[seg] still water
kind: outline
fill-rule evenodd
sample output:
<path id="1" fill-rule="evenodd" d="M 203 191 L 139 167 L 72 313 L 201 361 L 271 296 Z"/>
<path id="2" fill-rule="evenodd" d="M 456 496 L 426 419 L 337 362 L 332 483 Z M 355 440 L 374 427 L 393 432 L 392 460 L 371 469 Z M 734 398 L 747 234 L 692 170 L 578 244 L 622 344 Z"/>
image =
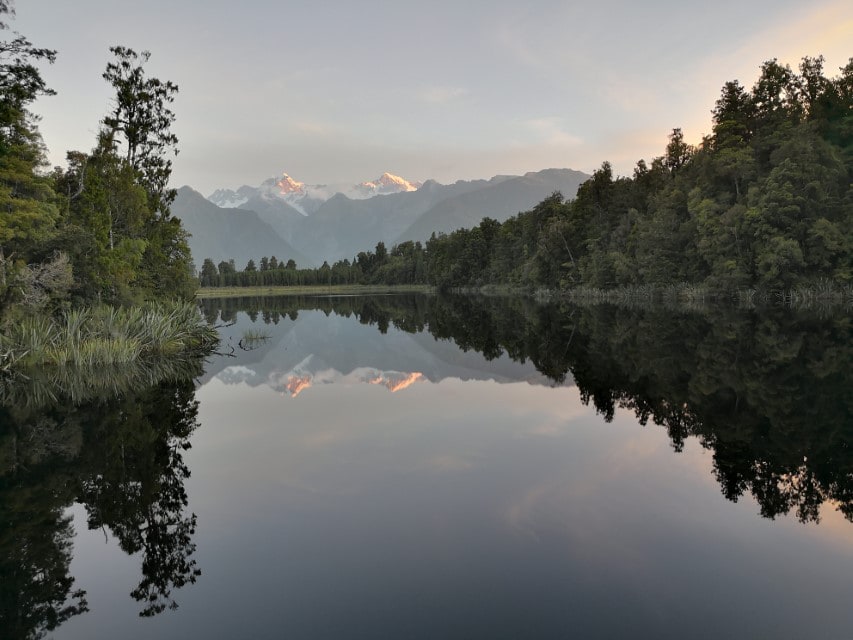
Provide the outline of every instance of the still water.
<path id="1" fill-rule="evenodd" d="M 223 332 L 221 351 L 193 370 L 88 399 L 78 391 L 73 402 L 40 389 L 8 392 L 1 411 L 0 637 L 81 638 L 848 638 L 853 634 L 853 334 L 850 317 L 718 311 L 697 313 L 537 305 L 522 300 L 388 296 L 369 298 L 281 298 L 204 301 L 203 311 Z"/>

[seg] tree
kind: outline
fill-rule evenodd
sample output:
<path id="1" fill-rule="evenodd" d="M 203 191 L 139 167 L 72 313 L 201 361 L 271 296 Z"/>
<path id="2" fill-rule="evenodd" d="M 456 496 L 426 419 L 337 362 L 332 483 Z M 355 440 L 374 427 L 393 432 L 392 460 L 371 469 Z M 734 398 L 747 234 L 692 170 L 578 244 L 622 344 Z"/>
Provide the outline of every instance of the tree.
<path id="1" fill-rule="evenodd" d="M 147 243 L 140 267 L 139 286 L 153 296 L 191 296 L 197 282 L 192 274 L 191 257 L 186 233 L 179 220 L 170 217 L 169 207 L 177 191 L 168 187 L 172 163 L 167 157 L 170 151 L 176 153 L 177 138 L 169 129 L 176 117 L 169 107 L 179 88 L 171 82 L 147 77 L 142 66 L 151 56 L 146 50 L 140 54 L 126 47 L 114 46 L 109 49 L 116 57 L 115 61 L 108 63 L 103 76 L 115 89 L 114 108 L 104 120 L 104 131 L 101 136 L 116 155 L 123 148 L 121 160 L 134 171 L 137 182 L 146 192 L 150 214 L 146 222 L 145 234 Z"/>
<path id="2" fill-rule="evenodd" d="M 218 282 L 219 273 L 215 264 L 210 258 L 205 258 L 203 262 L 200 277 L 201 286 L 215 286 Z"/>
<path id="3" fill-rule="evenodd" d="M 19 279 L 27 276 L 26 264 L 47 259 L 53 251 L 46 246 L 55 235 L 60 213 L 55 203 L 56 197 L 49 180 L 41 171 L 45 164 L 42 141 L 28 107 L 38 96 L 55 94 L 46 85 L 36 65 L 40 62 L 54 63 L 55 51 L 35 47 L 25 38 L 15 32 L 13 40 L 0 41 L 0 310 L 9 302 L 14 302 L 16 292 L 20 290 Z M 0 4 L 0 18 L 13 13 L 11 1 L 3 0 Z M 0 30 L 8 26 L 0 19 Z"/>
<path id="4" fill-rule="evenodd" d="M 695 152 L 694 148 L 685 142 L 682 130 L 679 128 L 674 128 L 669 138 L 669 142 L 666 148 L 665 164 L 673 173 L 681 169 L 690 159 Z"/>
<path id="5" fill-rule="evenodd" d="M 46 85 L 37 66 L 41 62 L 54 63 L 56 54 L 52 50 L 35 47 L 24 37 L 15 32 L 13 40 L 0 41 L 0 262 L 4 255 L 17 254 L 17 258 L 27 261 L 47 257 L 38 253 L 38 249 L 53 233 L 58 217 L 54 193 L 47 178 L 38 172 L 44 164 L 43 145 L 32 115 L 27 108 L 38 96 L 55 94 Z M 0 16 L 13 13 L 11 2 L 0 2 Z M 4 288 L 5 267 L 0 277 L 0 289 Z M 5 28 L 6 24 L 0 21 L 0 28 Z"/>
<path id="6" fill-rule="evenodd" d="M 172 161 L 166 157 L 171 150 L 176 155 L 177 136 L 169 130 L 176 117 L 169 107 L 178 91 L 178 86 L 169 81 L 146 77 L 143 66 L 149 59 L 151 54 L 147 51 L 138 54 L 132 49 L 120 46 L 114 46 L 109 49 L 117 59 L 108 64 L 103 76 L 115 89 L 114 107 L 110 114 L 104 118 L 104 126 L 113 133 L 116 143 L 123 146 L 125 160 L 140 174 L 141 182 L 151 198 L 152 208 L 161 215 L 168 216 L 168 206 L 174 199 L 176 191 L 167 187 L 171 173 Z"/>

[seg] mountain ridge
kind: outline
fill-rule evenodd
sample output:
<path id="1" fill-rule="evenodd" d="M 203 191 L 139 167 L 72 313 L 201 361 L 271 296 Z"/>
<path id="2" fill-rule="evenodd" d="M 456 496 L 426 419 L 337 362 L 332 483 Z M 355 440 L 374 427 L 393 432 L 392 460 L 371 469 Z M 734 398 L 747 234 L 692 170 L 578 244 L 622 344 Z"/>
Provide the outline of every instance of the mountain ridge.
<path id="1" fill-rule="evenodd" d="M 360 251 L 372 250 L 379 241 L 389 246 L 408 240 L 426 242 L 432 233 L 449 233 L 459 228 L 472 228 L 486 216 L 501 222 L 518 213 L 532 208 L 556 190 L 571 198 L 589 175 L 570 169 L 545 169 L 520 176 L 500 175 L 490 178 L 442 184 L 434 180 L 414 183 L 389 173 L 381 176 L 394 192 L 376 194 L 371 197 L 352 197 L 327 185 L 307 185 L 284 173 L 282 179 L 270 178 L 257 187 L 242 186 L 236 190 L 218 189 L 210 195 L 221 202 L 237 203 L 237 207 L 221 207 L 207 199 L 212 209 L 200 205 L 198 191 L 190 200 L 187 192 L 179 192 L 183 213 L 192 219 L 190 248 L 197 263 L 210 256 L 198 253 L 215 247 L 217 257 L 233 250 L 236 263 L 251 257 L 257 262 L 262 256 L 293 257 L 299 266 L 315 266 L 322 263 L 354 258 Z M 254 230 L 238 232 L 233 227 L 240 222 L 250 225 Z M 205 215 L 194 209 L 202 209 L 212 214 L 205 229 Z M 256 246 L 246 245 L 249 235 L 255 238 Z"/>

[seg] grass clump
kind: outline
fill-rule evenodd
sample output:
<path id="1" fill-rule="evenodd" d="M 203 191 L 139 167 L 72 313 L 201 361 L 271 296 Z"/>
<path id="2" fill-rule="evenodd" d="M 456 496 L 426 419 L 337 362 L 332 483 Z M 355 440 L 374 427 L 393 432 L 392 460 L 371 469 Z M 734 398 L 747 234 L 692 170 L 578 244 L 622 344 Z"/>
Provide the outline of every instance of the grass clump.
<path id="1" fill-rule="evenodd" d="M 24 318 L 6 327 L 0 338 L 0 352 L 6 369 L 45 365 L 60 366 L 70 364 L 81 366 L 122 365 L 144 358 L 152 358 L 199 350 L 215 345 L 219 339 L 215 329 L 205 324 L 197 306 L 192 303 L 153 303 L 140 307 L 117 308 L 103 307 L 69 310 L 57 318 L 33 316 Z"/>

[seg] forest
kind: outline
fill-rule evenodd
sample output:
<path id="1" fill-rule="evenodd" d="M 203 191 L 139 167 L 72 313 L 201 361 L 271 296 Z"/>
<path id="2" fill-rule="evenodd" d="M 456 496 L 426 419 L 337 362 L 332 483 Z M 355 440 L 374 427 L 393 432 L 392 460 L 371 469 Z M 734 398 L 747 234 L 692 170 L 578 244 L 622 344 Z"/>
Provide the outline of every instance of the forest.
<path id="1" fill-rule="evenodd" d="M 37 125 L 39 118 L 30 109 L 37 97 L 54 95 L 43 79 L 38 65 L 54 63 L 57 52 L 33 45 L 25 36 L 14 33 L 0 45 L 0 373 L 26 361 L 27 365 L 76 363 L 123 364 L 141 355 L 161 355 L 216 342 L 215 331 L 203 325 L 197 313 L 187 306 L 197 287 L 185 230 L 169 210 L 176 191 L 168 186 L 178 138 L 170 130 L 175 118 L 171 106 L 179 87 L 146 74 L 144 67 L 151 54 L 114 45 L 102 77 L 115 90 L 110 109 L 101 121 L 91 152 L 67 151 L 67 167 L 47 168 L 45 150 Z M 14 15 L 12 3 L 0 1 L 0 30 L 10 29 L 5 19 Z"/>
<path id="2" fill-rule="evenodd" d="M 0 43 L 0 309 L 6 317 L 14 307 L 23 313 L 96 303 L 125 304 L 160 298 L 191 298 L 196 285 L 184 229 L 168 210 L 176 192 L 168 186 L 177 139 L 170 129 L 175 117 L 170 107 L 179 88 L 173 83 L 146 76 L 144 66 L 151 54 L 119 46 L 111 47 L 112 58 L 102 76 L 115 89 L 111 109 L 102 119 L 91 152 L 67 151 L 67 168 L 47 168 L 45 150 L 37 126 L 38 116 L 29 109 L 38 96 L 54 95 L 41 76 L 38 65 L 53 63 L 57 52 L 36 46 L 18 33 Z M 12 16 L 12 6 L 8 2 L 0 4 L 0 18 Z"/>
<path id="3" fill-rule="evenodd" d="M 798 287 L 849 288 L 853 274 L 853 57 L 835 78 L 825 75 L 823 56 L 803 58 L 797 71 L 775 59 L 765 62 L 751 91 L 735 80 L 725 83 L 712 111 L 712 131 L 697 147 L 687 143 L 680 128 L 671 130 L 662 156 L 637 162 L 631 177 L 616 176 L 606 161 L 570 200 L 557 193 L 502 223 L 486 217 L 477 227 L 432 236 L 426 243 L 406 242 L 388 249 L 380 241 L 373 250 L 317 269 L 300 269 L 266 256 L 238 271 L 233 263 L 204 262 L 200 275 L 201 286 L 235 286 L 313 284 L 429 284 L 441 289 L 506 285 L 520 288 L 557 290 L 688 283 L 719 292 L 746 290 L 776 291 Z"/>

